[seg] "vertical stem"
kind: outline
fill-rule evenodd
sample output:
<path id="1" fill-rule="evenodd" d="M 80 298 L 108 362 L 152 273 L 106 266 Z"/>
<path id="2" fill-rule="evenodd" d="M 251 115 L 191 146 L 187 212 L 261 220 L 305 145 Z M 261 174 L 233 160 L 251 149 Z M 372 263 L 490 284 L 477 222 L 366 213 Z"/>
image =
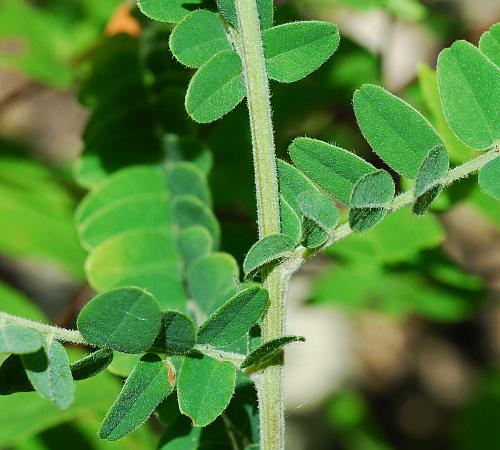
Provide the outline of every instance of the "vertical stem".
<path id="1" fill-rule="evenodd" d="M 280 216 L 274 138 L 269 83 L 266 70 L 258 10 L 255 0 L 236 0 L 236 6 L 241 44 L 239 50 L 243 65 L 252 138 L 253 153 L 258 214 L 259 238 L 280 233 Z M 257 384 L 259 403 L 261 450 L 284 450 L 284 413 L 282 371 L 281 366 L 270 366 L 260 374 Z M 287 285 L 287 279 L 283 270 L 278 266 L 265 274 L 264 284 L 270 295 L 270 306 L 263 321 L 262 338 L 266 340 L 283 335 L 285 326 L 285 300 Z"/>

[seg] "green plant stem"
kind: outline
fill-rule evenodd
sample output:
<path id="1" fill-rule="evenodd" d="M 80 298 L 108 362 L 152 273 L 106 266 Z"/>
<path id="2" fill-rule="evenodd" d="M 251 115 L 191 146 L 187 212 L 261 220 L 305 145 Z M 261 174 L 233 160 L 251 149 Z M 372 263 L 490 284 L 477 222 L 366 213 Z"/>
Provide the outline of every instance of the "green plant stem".
<path id="1" fill-rule="evenodd" d="M 236 0 L 240 41 L 238 49 L 242 60 L 251 130 L 255 176 L 259 232 L 259 238 L 277 234 L 281 231 L 280 221 L 279 196 L 269 84 L 265 63 L 259 17 L 255 0 Z M 282 369 L 280 365 L 268 366 L 256 379 L 259 402 L 259 408 L 261 441 L 260 450 L 284 450 L 284 410 Z M 262 323 L 262 337 L 264 341 L 283 335 L 285 330 L 285 301 L 288 279 L 282 266 L 277 266 L 264 274 L 264 284 L 270 295 L 270 305 Z"/>
<path id="2" fill-rule="evenodd" d="M 35 329 L 46 335 L 52 335 L 55 340 L 87 346 L 93 346 L 92 344 L 88 343 L 80 333 L 78 330 L 70 330 L 30 320 L 9 314 L 4 312 L 0 312 L 0 321 L 4 321 L 22 327 Z"/>

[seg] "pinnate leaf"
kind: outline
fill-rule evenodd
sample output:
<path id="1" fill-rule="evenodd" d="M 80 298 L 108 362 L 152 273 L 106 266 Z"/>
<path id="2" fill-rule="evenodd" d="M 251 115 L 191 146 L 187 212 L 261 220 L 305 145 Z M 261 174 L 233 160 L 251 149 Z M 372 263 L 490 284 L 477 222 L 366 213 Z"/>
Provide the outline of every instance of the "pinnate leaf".
<path id="1" fill-rule="evenodd" d="M 107 368 L 113 360 L 113 352 L 109 349 L 100 349 L 74 362 L 70 366 L 72 376 L 75 381 L 86 379 L 95 376 Z"/>
<path id="2" fill-rule="evenodd" d="M 115 289 L 101 294 L 86 304 L 78 316 L 77 325 L 79 330 L 86 340 L 97 346 L 109 348 L 126 353 L 138 353 L 149 350 L 160 330 L 161 316 L 159 307 L 154 297 L 144 290 L 133 287 Z"/>
<path id="3" fill-rule="evenodd" d="M 260 240 L 252 246 L 247 254 L 243 263 L 243 269 L 246 277 L 250 277 L 258 270 L 264 266 L 277 261 L 289 255 L 295 247 L 293 240 L 288 236 L 283 234 L 279 234 L 266 237 Z"/>
<path id="4" fill-rule="evenodd" d="M 236 367 L 230 362 L 219 361 L 204 355 L 195 353 L 185 358 L 180 369 L 177 386 L 179 406 L 181 412 L 191 418 L 194 426 L 203 427 L 214 421 L 225 409 L 229 403 L 234 393 L 236 377 Z"/>
<path id="5" fill-rule="evenodd" d="M 128 378 L 115 402 L 107 414 L 103 422 L 99 433 L 100 437 L 111 441 L 119 439 L 135 430 L 147 420 L 159 403 L 173 391 L 175 384 L 175 369 L 168 361 L 164 361 L 156 354 L 145 354 Z"/>
<path id="6" fill-rule="evenodd" d="M 206 10 L 200 9 L 192 12 L 179 22 L 172 32 L 170 38 L 170 48 L 174 56 L 183 64 L 189 67 L 199 68 L 212 57 L 219 52 L 233 50 L 227 38 L 224 26 L 218 14 Z"/>
<path id="7" fill-rule="evenodd" d="M 44 336 L 39 331 L 32 329 L 21 327 L 4 322 L 0 322 L 0 353 L 5 353 L 22 354 L 33 353 L 41 349 L 44 344 Z"/>
<path id="8" fill-rule="evenodd" d="M 301 342 L 305 341 L 305 337 L 295 336 L 285 336 L 270 340 L 260 346 L 251 352 L 245 359 L 241 365 L 242 368 L 246 368 L 257 365 L 264 365 L 274 360 L 280 353 L 286 345 L 295 342 Z"/>
<path id="9" fill-rule="evenodd" d="M 223 51 L 215 55 L 200 68 L 191 80 L 186 95 L 186 109 L 188 113 L 196 122 L 203 123 L 207 123 L 212 122 L 220 118 L 232 110 L 241 102 L 245 95 L 245 86 L 243 81 L 241 60 L 237 53 L 233 51 Z"/>
<path id="10" fill-rule="evenodd" d="M 491 161 L 482 168 L 479 174 L 479 184 L 483 190 L 494 198 L 500 201 L 500 157 L 497 156 L 494 160 Z"/>
<path id="11" fill-rule="evenodd" d="M 200 326 L 197 336 L 197 340 L 199 344 L 209 344 L 218 347 L 224 347 L 229 345 L 236 341 L 242 336 L 247 333 L 254 324 L 261 318 L 268 306 L 268 295 L 267 291 L 258 287 L 251 287 L 238 293 L 214 313 Z"/>
<path id="12" fill-rule="evenodd" d="M 192 349 L 196 341 L 196 328 L 191 318 L 184 314 L 174 311 L 162 312 L 162 324 L 160 332 L 154 344 L 155 351 L 156 350 L 172 354 L 186 354 Z"/>
<path id="13" fill-rule="evenodd" d="M 138 5 L 143 14 L 155 20 L 163 22 L 176 23 L 181 20 L 192 11 L 193 7 L 201 7 L 206 0 L 189 0 L 188 2 L 185 0 L 138 0 Z"/>
<path id="14" fill-rule="evenodd" d="M 338 47 L 340 39 L 337 27 L 331 23 L 316 21 L 305 21 L 303 22 L 293 22 L 277 26 L 266 30 L 262 35 L 268 76 L 272 79 L 282 82 L 293 82 L 301 79 L 313 72 L 329 59 Z"/>
<path id="15" fill-rule="evenodd" d="M 496 66 L 500 66 L 500 23 L 496 23 L 486 32 L 480 37 L 479 47 L 482 53 L 486 55 Z"/>
<path id="16" fill-rule="evenodd" d="M 66 409 L 73 403 L 74 399 L 75 387 L 71 373 L 69 360 L 64 347 L 57 341 L 50 339 L 45 342 L 44 348 L 35 353 L 27 354 L 22 356 L 22 361 L 25 368 L 28 378 L 35 389 L 41 396 L 49 400 L 62 410 Z"/>
<path id="17" fill-rule="evenodd" d="M 407 103 L 378 86 L 370 85 L 365 85 L 355 92 L 353 100 L 354 109 L 358 124 L 364 136 L 376 153 L 392 168 L 405 177 L 415 179 L 420 167 L 432 148 L 438 145 L 442 145 L 440 138 L 426 118 Z"/>
<path id="18" fill-rule="evenodd" d="M 449 48 L 443 50 L 438 57 L 437 69 L 439 90 L 446 119 L 456 136 L 465 144 L 477 150 L 484 150 L 492 147 L 496 140 L 500 138 L 500 82 L 499 69 L 473 45 L 465 41 L 457 41 Z"/>

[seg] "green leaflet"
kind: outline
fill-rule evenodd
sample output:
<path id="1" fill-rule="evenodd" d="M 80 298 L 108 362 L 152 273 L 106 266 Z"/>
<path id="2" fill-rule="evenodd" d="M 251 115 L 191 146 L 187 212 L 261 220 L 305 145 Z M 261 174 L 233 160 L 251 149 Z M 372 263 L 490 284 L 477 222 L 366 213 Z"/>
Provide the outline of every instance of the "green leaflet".
<path id="1" fill-rule="evenodd" d="M 492 25 L 490 29 L 481 36 L 479 43 L 479 48 L 483 54 L 485 54 L 496 66 L 500 66 L 500 23 L 495 23 L 497 24 Z"/>
<path id="2" fill-rule="evenodd" d="M 36 391 L 43 397 L 49 400 L 62 410 L 66 409 L 73 403 L 74 399 L 75 386 L 72 377 L 68 357 L 64 348 L 59 342 L 49 339 L 45 344 L 38 352 L 22 356 L 22 361 L 29 379 Z"/>
<path id="3" fill-rule="evenodd" d="M 113 360 L 113 354 L 112 350 L 106 349 L 101 349 L 87 355 L 71 364 L 70 367 L 73 379 L 76 381 L 90 378 L 95 376 L 107 368 Z"/>
<path id="4" fill-rule="evenodd" d="M 21 392 L 29 392 L 35 390 L 28 378 L 20 356 L 18 355 L 10 355 L 4 360 L 0 366 L 0 395 L 8 395 Z"/>
<path id="5" fill-rule="evenodd" d="M 246 256 L 243 263 L 243 270 L 246 277 L 250 277 L 254 275 L 255 272 L 264 266 L 277 261 L 289 255 L 295 247 L 293 240 L 288 236 L 283 234 L 279 234 L 266 237 L 258 241 L 251 247 Z"/>
<path id="6" fill-rule="evenodd" d="M 99 245 L 90 255 L 87 260 L 86 269 L 90 284 L 97 290 L 104 291 L 125 286 L 136 286 L 147 290 L 152 293 L 159 303 L 162 309 L 175 308 L 182 310 L 186 309 L 186 299 L 182 284 L 182 276 L 177 257 L 177 249 L 170 233 L 159 230 L 134 230 L 116 236 Z M 147 267 L 147 272 L 143 269 Z"/>
<path id="7" fill-rule="evenodd" d="M 215 248 L 219 248 L 220 238 L 220 227 L 212 211 L 202 202 L 197 198 L 190 195 L 177 197 L 173 204 L 173 211 L 176 222 L 180 230 L 182 230 L 196 225 L 200 225 L 204 227 L 210 232 Z"/>
<path id="8" fill-rule="evenodd" d="M 228 51 L 233 50 L 226 35 L 226 31 L 219 15 L 219 14 L 202 9 L 194 11 L 188 15 L 175 27 L 170 36 L 170 48 L 174 56 L 183 64 L 189 67 L 199 68 L 212 57 L 220 51 Z"/>
<path id="9" fill-rule="evenodd" d="M 206 0 L 189 0 L 188 4 L 185 0 L 137 0 L 138 7 L 142 12 L 144 14 L 152 19 L 163 22 L 177 23 L 192 11 L 193 7 L 201 7 Z"/>
<path id="10" fill-rule="evenodd" d="M 479 184 L 483 190 L 494 198 L 500 201 L 500 157 L 497 156 L 494 160 L 491 161 L 482 168 L 479 174 Z"/>
<path id="11" fill-rule="evenodd" d="M 293 241 L 295 245 L 299 244 L 302 238 L 302 227 L 301 220 L 298 215 L 295 211 L 285 199 L 281 194 L 280 197 L 280 213 L 281 227 L 282 233 L 290 237 Z"/>
<path id="12" fill-rule="evenodd" d="M 146 354 L 141 359 L 125 383 L 118 397 L 103 421 L 99 434 L 101 438 L 113 441 L 119 439 L 135 430 L 147 420 L 159 403 L 173 391 L 175 384 L 175 371 L 172 365 L 167 361 L 163 361 L 157 354 Z"/>
<path id="13" fill-rule="evenodd" d="M 199 258 L 206 256 L 213 250 L 213 240 L 210 234 L 205 227 L 198 225 L 186 228 L 180 232 L 177 241 L 179 251 L 186 266 L 188 266 Z"/>
<path id="14" fill-rule="evenodd" d="M 265 29 L 271 27 L 273 23 L 273 17 L 274 11 L 273 4 L 273 0 L 256 0 L 259 16 L 261 24 L 261 29 Z M 217 0 L 217 5 L 219 10 L 230 24 L 237 29 L 238 27 L 238 21 L 236 9 L 235 0 Z"/>
<path id="15" fill-rule="evenodd" d="M 363 232 L 369 230 L 384 218 L 386 213 L 386 207 L 393 199 L 395 192 L 395 187 L 391 176 L 385 170 L 379 170 L 367 174 L 358 180 L 353 189 L 350 202 L 352 207 L 349 212 L 349 223 L 354 232 Z"/>
<path id="16" fill-rule="evenodd" d="M 458 140 L 448 124 L 444 115 L 439 94 L 436 72 L 425 64 L 420 64 L 418 71 L 418 76 L 419 86 L 423 96 L 426 106 L 430 113 L 432 122 L 443 141 L 450 155 L 451 160 L 457 163 L 461 163 L 466 161 L 472 157 L 474 153 L 471 149 Z"/>
<path id="17" fill-rule="evenodd" d="M 358 180 L 367 174 L 377 171 L 372 165 L 356 155 L 339 147 L 318 140 L 302 137 L 294 140 L 289 149 L 290 156 L 297 167 L 308 177 L 328 192 L 336 197 L 345 204 L 349 205 L 354 187 Z"/>
<path id="18" fill-rule="evenodd" d="M 144 353 L 136 354 L 127 354 L 115 351 L 114 354 L 113 360 L 108 367 L 108 371 L 112 374 L 122 378 L 127 378 L 136 366 L 137 364 L 144 355 Z"/>
<path id="19" fill-rule="evenodd" d="M 485 150 L 493 146 L 496 139 L 500 139 L 500 78 L 497 67 L 475 47 L 466 41 L 457 41 L 451 47 L 444 50 L 439 54 L 437 66 L 439 90 L 444 112 L 447 120 L 454 133 L 463 143 L 477 150 Z"/>
<path id="20" fill-rule="evenodd" d="M 245 359 L 241 365 L 242 368 L 246 368 L 257 365 L 261 366 L 271 362 L 278 356 L 286 345 L 295 342 L 304 342 L 306 338 L 298 336 L 285 336 L 270 340 L 251 352 Z"/>
<path id="21" fill-rule="evenodd" d="M 237 262 L 231 255 L 224 253 L 213 253 L 195 261 L 188 269 L 187 276 L 187 282 L 193 298 L 196 302 L 198 308 L 207 316 L 224 304 L 229 298 L 233 296 L 238 289 L 239 270 Z"/>
<path id="22" fill-rule="evenodd" d="M 196 353 L 184 359 L 179 375 L 177 386 L 179 406 L 181 412 L 191 418 L 194 426 L 203 427 L 214 421 L 225 409 L 229 403 L 234 393 L 236 377 L 236 368 L 232 363 L 219 361 L 204 355 Z"/>
<path id="23" fill-rule="evenodd" d="M 298 197 L 298 201 L 302 212 L 305 217 L 311 220 L 325 231 L 332 232 L 337 225 L 340 217 L 339 211 L 332 199 L 322 193 L 311 191 L 302 192 Z"/>
<path id="24" fill-rule="evenodd" d="M 271 28 L 265 31 L 262 36 L 268 76 L 272 79 L 282 82 L 293 82 L 301 79 L 313 72 L 329 59 L 338 47 L 340 40 L 340 36 L 336 25 L 330 23 L 317 21 L 305 21 L 288 23 Z"/>
<path id="25" fill-rule="evenodd" d="M 44 344 L 44 336 L 39 331 L 32 329 L 21 327 L 4 322 L 0 322 L 0 353 L 7 353 L 22 354 L 33 353 L 41 349 Z"/>
<path id="26" fill-rule="evenodd" d="M 237 53 L 233 51 L 224 51 L 215 55 L 198 70 L 191 80 L 186 95 L 186 109 L 188 113 L 196 122 L 203 123 L 207 123 L 212 122 L 220 118 L 232 110 L 241 102 L 245 95 L 245 86 L 243 81 L 241 60 Z"/>
<path id="27" fill-rule="evenodd" d="M 438 181 L 445 176 L 449 169 L 449 161 L 448 154 L 445 148 L 439 145 L 432 149 L 420 168 L 416 181 L 414 194 L 416 199 L 413 208 L 414 213 L 418 215 L 423 215 L 430 204 L 437 196 L 440 192 L 443 186 Z"/>
<path id="28" fill-rule="evenodd" d="M 153 343 L 160 330 L 161 316 L 159 307 L 154 297 L 142 289 L 132 287 L 128 288 L 120 288 L 103 293 L 97 296 L 84 306 L 78 317 L 77 323 L 78 329 L 87 341 L 97 346 L 109 348 L 126 353 L 138 353 L 148 350 Z"/>
<path id="29" fill-rule="evenodd" d="M 191 351 L 196 342 L 196 328 L 191 318 L 184 314 L 174 311 L 162 312 L 162 324 L 160 332 L 154 343 L 154 349 L 158 351 L 165 352 L 169 354 L 185 354 Z"/>
<path id="30" fill-rule="evenodd" d="M 197 334 L 197 340 L 199 344 L 209 344 L 218 347 L 224 347 L 231 344 L 247 333 L 254 324 L 261 318 L 268 306 L 268 295 L 267 291 L 258 287 L 251 287 L 238 293 L 225 304 L 210 316 L 200 327 Z"/>
<path id="31" fill-rule="evenodd" d="M 197 167 L 191 163 L 187 162 L 178 162 L 173 164 L 168 164 L 166 168 L 166 176 L 170 194 L 175 198 L 183 196 L 191 196 L 197 199 L 204 204 L 210 207 L 212 203 L 211 195 L 205 174 Z"/>
<path id="32" fill-rule="evenodd" d="M 356 91 L 353 98 L 354 110 L 358 124 L 365 138 L 376 153 L 392 168 L 405 177 L 413 179 L 417 176 L 419 168 L 431 149 L 437 145 L 442 144 L 439 137 L 426 118 L 407 103 L 380 87 L 372 85 L 365 85 Z"/>

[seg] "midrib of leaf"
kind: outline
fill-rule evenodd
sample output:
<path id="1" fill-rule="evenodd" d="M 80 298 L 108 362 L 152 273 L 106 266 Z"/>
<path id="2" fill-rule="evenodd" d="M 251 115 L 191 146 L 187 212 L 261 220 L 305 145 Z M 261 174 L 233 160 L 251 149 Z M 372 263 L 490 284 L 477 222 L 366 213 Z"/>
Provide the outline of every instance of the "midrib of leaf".
<path id="1" fill-rule="evenodd" d="M 199 400 L 201 401 L 197 402 L 196 407 L 193 413 L 193 415 L 198 415 L 200 408 L 201 405 L 206 403 L 205 402 L 204 400 L 207 394 L 208 389 L 203 389 L 202 395 L 200 396 Z M 211 385 L 214 374 L 217 370 L 217 366 L 214 366 L 207 380 L 206 385 L 206 386 L 210 386 Z M 192 419 L 194 424 L 196 425 L 196 422 L 192 416 L 191 419 Z"/>
<path id="2" fill-rule="evenodd" d="M 266 61 L 271 61 L 275 58 L 288 54 L 303 48 L 308 47 L 316 43 L 326 40 L 331 36 L 329 35 L 325 36 L 320 37 L 322 38 L 312 40 L 306 43 L 300 45 L 293 48 L 276 54 L 268 58 L 266 58 Z M 296 23 L 301 23 L 299 22 L 293 22 Z M 306 23 L 308 22 L 304 22 L 302 23 Z"/>
<path id="3" fill-rule="evenodd" d="M 141 296 L 137 298 L 127 312 L 126 310 L 125 313 L 122 317 L 119 322 L 114 328 L 110 336 L 110 340 L 111 340 L 115 337 L 116 333 L 120 331 L 123 324 L 127 316 L 132 315 L 132 313 L 136 305 L 141 301 L 142 297 L 142 294 Z M 131 316 L 141 320 L 146 320 L 136 316 Z"/>

